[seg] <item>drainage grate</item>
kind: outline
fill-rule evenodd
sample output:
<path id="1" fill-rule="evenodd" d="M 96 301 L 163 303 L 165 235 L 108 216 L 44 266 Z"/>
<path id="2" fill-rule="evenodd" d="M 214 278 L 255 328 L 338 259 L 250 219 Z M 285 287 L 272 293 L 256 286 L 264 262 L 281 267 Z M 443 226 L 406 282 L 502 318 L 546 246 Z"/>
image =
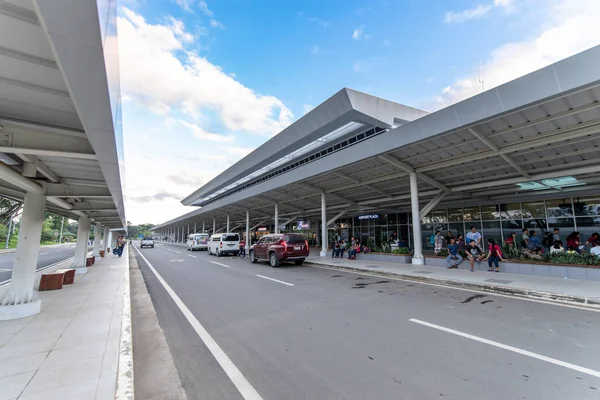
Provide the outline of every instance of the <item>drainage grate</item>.
<path id="1" fill-rule="evenodd" d="M 419 274 L 430 274 L 433 272 L 429 271 L 412 271 L 412 273 Z"/>
<path id="2" fill-rule="evenodd" d="M 513 282 L 513 281 L 497 279 L 488 279 L 484 281 L 487 282 L 494 283 L 505 284 L 509 284 Z"/>

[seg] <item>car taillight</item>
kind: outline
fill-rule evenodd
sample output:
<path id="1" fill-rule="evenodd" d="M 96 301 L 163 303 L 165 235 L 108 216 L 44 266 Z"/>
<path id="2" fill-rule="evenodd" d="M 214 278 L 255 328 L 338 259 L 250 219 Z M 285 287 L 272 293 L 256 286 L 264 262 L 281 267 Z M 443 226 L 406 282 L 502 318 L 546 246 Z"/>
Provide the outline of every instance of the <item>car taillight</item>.
<path id="1" fill-rule="evenodd" d="M 287 252 L 287 244 L 286 242 L 282 240 L 282 242 L 281 243 L 284 249 L 284 252 Z"/>
<path id="2" fill-rule="evenodd" d="M 308 241 L 306 239 L 305 241 L 305 248 L 308 249 L 309 247 Z"/>
<path id="3" fill-rule="evenodd" d="M 223 243 L 221 241 L 219 247 L 223 248 L 221 247 L 223 247 Z"/>

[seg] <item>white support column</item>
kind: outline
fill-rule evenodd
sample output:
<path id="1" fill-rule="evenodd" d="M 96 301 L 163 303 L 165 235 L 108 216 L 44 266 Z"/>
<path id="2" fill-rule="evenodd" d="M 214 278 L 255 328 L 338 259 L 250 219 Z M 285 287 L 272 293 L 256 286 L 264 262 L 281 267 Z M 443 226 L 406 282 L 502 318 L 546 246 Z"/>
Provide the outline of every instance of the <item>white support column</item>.
<path id="1" fill-rule="evenodd" d="M 230 230 L 230 216 L 228 213 L 227 215 L 226 230 L 227 234 Z"/>
<path id="2" fill-rule="evenodd" d="M 205 233 L 205 222 L 203 219 L 202 224 L 202 233 Z"/>
<path id="3" fill-rule="evenodd" d="M 110 230 L 108 226 L 105 226 L 104 229 L 102 245 L 102 249 L 106 251 L 107 251 L 107 247 L 111 246 L 110 245 L 110 242 L 108 241 L 109 235 Z"/>
<path id="4" fill-rule="evenodd" d="M 275 204 L 274 207 L 274 231 L 276 234 L 279 233 L 279 227 L 278 208 L 278 204 Z"/>
<path id="5" fill-rule="evenodd" d="M 216 218 L 213 218 L 213 227 L 212 234 L 216 233 Z"/>
<path id="6" fill-rule="evenodd" d="M 94 234 L 93 255 L 95 257 L 100 257 L 100 253 L 99 252 L 101 248 L 101 238 L 102 224 L 98 221 L 95 225 Z"/>
<path id="7" fill-rule="evenodd" d="M 185 226 L 182 226 L 181 229 L 181 234 L 180 243 L 185 243 Z"/>
<path id="8" fill-rule="evenodd" d="M 188 223 L 187 230 L 187 235 L 189 238 L 190 232 L 190 226 Z"/>
<path id="9" fill-rule="evenodd" d="M 245 239 L 246 247 L 246 251 L 249 251 L 250 245 L 250 214 L 249 210 L 246 210 L 246 225 L 245 229 L 246 233 L 246 241 Z"/>
<path id="10" fill-rule="evenodd" d="M 315 226 L 316 238 L 316 242 L 317 248 L 318 248 L 321 242 L 319 234 L 320 226 L 320 222 L 317 218 Z"/>
<path id="11" fill-rule="evenodd" d="M 0 301 L 0 320 L 8 320 L 27 317 L 39 313 L 41 304 L 34 291 L 34 284 L 38 259 L 46 199 L 44 195 L 40 193 L 26 192 L 24 199 L 24 206 L 20 226 L 16 251 L 14 258 L 11 277 L 11 281 L 6 294 Z"/>
<path id="12" fill-rule="evenodd" d="M 326 197 L 325 193 L 321 193 L 321 246 L 322 250 L 320 252 L 320 257 L 326 257 L 328 248 L 327 227 L 326 202 Z"/>
<path id="13" fill-rule="evenodd" d="M 77 238 L 74 257 L 72 268 L 76 268 L 76 273 L 86 273 L 87 269 L 86 265 L 88 246 L 88 241 L 91 224 L 90 218 L 86 217 L 80 217 L 78 221 L 78 225 Z"/>
<path id="14" fill-rule="evenodd" d="M 112 233 L 109 229 L 107 244 L 106 245 L 107 249 L 113 249 L 114 247 L 112 245 Z"/>
<path id="15" fill-rule="evenodd" d="M 192 233 L 197 233 L 197 229 L 196 222 L 194 222 L 194 232 Z"/>
<path id="16" fill-rule="evenodd" d="M 424 265 L 425 261 L 422 252 L 422 244 L 421 225 L 419 209 L 417 174 L 413 172 L 408 173 L 410 177 L 411 199 L 412 220 L 413 226 L 413 238 L 414 248 L 412 260 L 412 263 L 418 265 Z"/>

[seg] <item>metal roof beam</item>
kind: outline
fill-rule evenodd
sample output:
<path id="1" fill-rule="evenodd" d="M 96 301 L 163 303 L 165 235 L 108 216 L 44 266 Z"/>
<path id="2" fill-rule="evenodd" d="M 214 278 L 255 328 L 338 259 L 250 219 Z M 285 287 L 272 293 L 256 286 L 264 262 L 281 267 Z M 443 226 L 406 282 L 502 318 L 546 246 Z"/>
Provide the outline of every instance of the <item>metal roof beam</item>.
<path id="1" fill-rule="evenodd" d="M 337 214 L 332 218 L 326 222 L 326 226 L 328 227 L 338 219 L 344 215 L 344 214 L 350 210 L 350 207 L 348 207 Z"/>
<path id="2" fill-rule="evenodd" d="M 401 161 L 390 155 L 380 155 L 377 157 L 388 163 L 409 173 L 413 172 L 417 172 L 417 177 L 427 183 L 441 190 L 448 192 L 450 191 L 450 188 L 422 173 L 417 171 L 411 166 Z"/>
<path id="3" fill-rule="evenodd" d="M 46 195 L 52 197 L 102 197 L 111 196 L 110 191 L 106 188 L 102 188 L 86 186 L 68 185 L 64 184 L 52 183 L 47 185 L 47 190 Z"/>
<path id="4" fill-rule="evenodd" d="M 31 163 L 35 165 L 37 170 L 49 180 L 55 183 L 60 182 L 60 177 L 45 164 L 34 155 L 18 154 L 17 152 L 17 156 L 24 160 L 26 162 Z"/>
<path id="5" fill-rule="evenodd" d="M 389 197 L 390 195 L 368 184 L 362 182 L 356 179 L 350 177 L 341 173 L 335 171 L 331 171 L 332 174 L 348 181 L 352 182 L 356 185 L 358 185 L 375 192 L 383 196 L 385 196 Z"/>
<path id="6" fill-rule="evenodd" d="M 429 201 L 429 203 L 422 208 L 419 213 L 420 216 L 425 216 L 430 212 L 439 204 L 442 199 L 448 195 L 448 192 L 441 191 L 439 194 Z"/>

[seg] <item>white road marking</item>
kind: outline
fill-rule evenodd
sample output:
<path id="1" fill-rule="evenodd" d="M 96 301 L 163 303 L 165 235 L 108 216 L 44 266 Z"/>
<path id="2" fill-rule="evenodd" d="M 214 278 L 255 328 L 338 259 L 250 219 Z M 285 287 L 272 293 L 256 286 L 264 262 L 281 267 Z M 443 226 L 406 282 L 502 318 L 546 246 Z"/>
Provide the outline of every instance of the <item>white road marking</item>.
<path id="1" fill-rule="evenodd" d="M 289 286 L 295 286 L 294 284 L 288 283 L 283 281 L 268 277 L 260 275 L 255 275 L 258 277 L 272 281 L 283 284 Z"/>
<path id="2" fill-rule="evenodd" d="M 594 312 L 600 312 L 600 308 L 592 308 L 595 306 L 579 306 L 562 302 L 558 300 L 552 301 L 548 301 L 537 299 L 529 298 L 513 295 L 502 294 L 489 291 L 484 291 L 457 287 L 440 284 L 407 279 L 385 275 L 385 279 L 390 279 L 398 281 L 407 282 L 418 284 L 468 292 L 473 293 L 477 293 L 506 298 L 517 300 L 527 301 L 545 304 L 549 305 L 565 307 Z M 367 273 L 369 272 L 354 271 L 332 267 L 312 265 L 308 265 L 309 267 L 333 271 L 381 278 L 382 275 Z"/>
<path id="3" fill-rule="evenodd" d="M 181 259 L 171 259 L 170 262 L 182 262 L 185 260 Z"/>
<path id="4" fill-rule="evenodd" d="M 213 261 L 211 261 L 211 263 L 221 266 L 228 268 L 230 268 L 230 266 L 220 263 Z"/>
<path id="5" fill-rule="evenodd" d="M 41 256 L 49 254 L 50 253 L 40 253 L 39 255 Z"/>
<path id="6" fill-rule="evenodd" d="M 452 334 L 474 340 L 486 344 L 523 355 L 547 362 L 593 376 L 600 377 L 600 371 L 593 370 L 585 367 L 580 366 L 549 357 L 539 354 L 504 344 L 483 338 L 459 331 L 441 326 L 416 319 L 412 318 L 409 321 L 432 328 Z"/>
<path id="7" fill-rule="evenodd" d="M 188 255 L 188 257 L 197 258 L 196 256 L 192 255 Z"/>
<path id="8" fill-rule="evenodd" d="M 139 254 L 144 259 L 148 266 L 154 274 L 186 318 L 190 324 L 215 358 L 221 367 L 236 387 L 241 395 L 246 400 L 263 400 L 260 395 L 248 381 L 241 372 L 207 331 L 168 284 L 139 250 L 135 247 Z"/>
<path id="9" fill-rule="evenodd" d="M 175 253 L 180 254 L 182 253 L 178 251 L 174 251 L 176 252 Z"/>

